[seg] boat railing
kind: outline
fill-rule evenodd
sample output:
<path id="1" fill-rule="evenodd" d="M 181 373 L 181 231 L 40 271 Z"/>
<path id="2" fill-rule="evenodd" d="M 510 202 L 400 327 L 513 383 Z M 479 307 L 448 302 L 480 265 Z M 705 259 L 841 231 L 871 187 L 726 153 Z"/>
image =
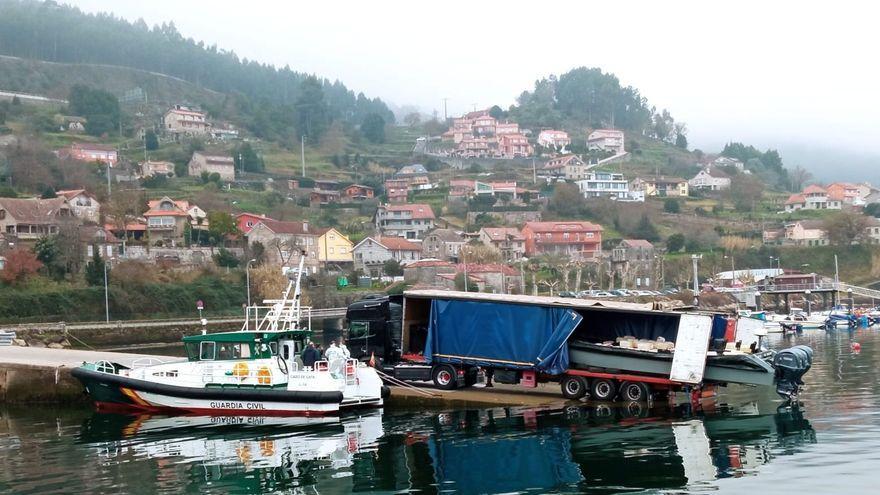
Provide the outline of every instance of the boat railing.
<path id="1" fill-rule="evenodd" d="M 312 307 L 302 306 L 298 309 L 291 304 L 287 304 L 282 300 L 265 300 L 263 305 L 253 305 L 246 308 L 245 321 L 241 330 L 260 331 L 291 330 L 301 328 L 311 330 Z"/>
<path id="2" fill-rule="evenodd" d="M 109 361 L 105 360 L 100 360 L 95 362 L 95 371 L 99 372 L 111 374 L 117 374 L 117 369 L 115 365 Z"/>

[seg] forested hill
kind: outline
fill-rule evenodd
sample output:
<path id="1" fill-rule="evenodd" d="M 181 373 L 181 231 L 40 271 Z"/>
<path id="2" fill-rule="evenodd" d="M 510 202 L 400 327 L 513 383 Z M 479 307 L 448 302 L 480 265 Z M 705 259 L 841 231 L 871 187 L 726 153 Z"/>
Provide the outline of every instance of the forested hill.
<path id="1" fill-rule="evenodd" d="M 114 65 L 167 74 L 219 92 L 234 95 L 236 107 L 253 116 L 256 123 L 272 121 L 287 106 L 294 106 L 308 89 L 301 89 L 310 76 L 287 67 L 281 68 L 239 58 L 236 54 L 183 36 L 172 23 L 150 27 L 142 20 L 132 23 L 108 14 L 87 14 L 75 8 L 51 2 L 0 0 L 0 55 L 67 63 L 80 63 Z M 329 119 L 359 125 L 368 114 L 379 114 L 387 122 L 393 122 L 394 116 L 383 101 L 356 94 L 339 81 L 320 80 Z"/>

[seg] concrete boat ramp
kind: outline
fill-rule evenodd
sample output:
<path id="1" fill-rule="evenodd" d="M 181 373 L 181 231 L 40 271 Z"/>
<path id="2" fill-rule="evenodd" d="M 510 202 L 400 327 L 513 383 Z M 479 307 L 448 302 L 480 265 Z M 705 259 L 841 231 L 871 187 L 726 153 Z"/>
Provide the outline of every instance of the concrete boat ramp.
<path id="1" fill-rule="evenodd" d="M 70 375 L 71 370 L 85 362 L 104 360 L 115 362 L 128 366 L 145 363 L 154 360 L 169 362 L 182 359 L 173 357 L 115 352 L 11 346 L 0 346 L 0 404 L 51 403 L 55 404 L 88 403 L 87 399 L 79 382 Z M 498 384 L 493 388 L 475 387 L 450 391 L 435 389 L 428 386 L 418 388 L 393 386 L 388 405 L 394 407 L 441 407 L 488 407 L 511 406 L 540 407 L 561 407 L 564 403 L 557 384 L 541 384 L 534 388 Z"/>
<path id="2" fill-rule="evenodd" d="M 136 361 L 147 362 L 151 360 L 173 361 L 181 359 L 165 356 L 95 351 L 11 346 L 0 346 L 0 403 L 68 403 L 87 402 L 83 389 L 79 382 L 71 376 L 70 371 L 84 362 L 107 360 L 130 366 Z"/>

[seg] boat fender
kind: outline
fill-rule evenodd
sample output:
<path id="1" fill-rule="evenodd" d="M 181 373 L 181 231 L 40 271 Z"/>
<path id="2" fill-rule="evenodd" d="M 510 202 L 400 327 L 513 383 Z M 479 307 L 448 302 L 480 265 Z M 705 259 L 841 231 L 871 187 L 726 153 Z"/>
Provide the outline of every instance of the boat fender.
<path id="1" fill-rule="evenodd" d="M 382 399 L 386 399 L 390 397 L 391 393 L 390 387 L 383 385 L 381 387 L 381 395 Z"/>

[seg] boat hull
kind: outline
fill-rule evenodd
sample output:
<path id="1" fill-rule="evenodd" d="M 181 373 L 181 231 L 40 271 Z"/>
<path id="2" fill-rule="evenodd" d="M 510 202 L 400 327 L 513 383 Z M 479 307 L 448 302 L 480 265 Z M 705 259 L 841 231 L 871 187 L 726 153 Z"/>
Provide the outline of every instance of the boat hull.
<path id="1" fill-rule="evenodd" d="M 672 354 L 667 354 L 623 349 L 584 343 L 573 343 L 569 349 L 570 361 L 573 366 L 587 368 L 603 368 L 656 375 L 669 376 L 672 365 Z M 708 358 L 704 373 L 704 381 L 719 383 L 735 383 L 755 385 L 773 385 L 775 381 L 775 369 L 763 359 L 755 355 L 738 354 L 736 355 L 725 355 Z"/>
<path id="2" fill-rule="evenodd" d="M 290 391 L 285 388 L 225 387 L 184 387 L 151 382 L 77 367 L 71 374 L 83 384 L 99 410 L 118 411 L 131 411 L 173 414 L 226 415 L 245 416 L 318 416 L 339 414 L 341 409 L 360 407 L 377 407 L 383 405 L 383 398 L 387 395 L 385 388 L 379 397 L 344 398 L 341 391 Z"/>

